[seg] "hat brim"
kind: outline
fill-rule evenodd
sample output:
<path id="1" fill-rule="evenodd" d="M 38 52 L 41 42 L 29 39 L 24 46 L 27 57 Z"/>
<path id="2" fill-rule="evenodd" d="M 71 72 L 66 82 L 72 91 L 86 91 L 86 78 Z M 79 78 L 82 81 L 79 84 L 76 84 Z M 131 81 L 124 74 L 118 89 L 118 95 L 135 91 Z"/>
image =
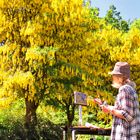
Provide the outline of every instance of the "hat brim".
<path id="1" fill-rule="evenodd" d="M 113 75 L 122 75 L 122 73 L 113 71 L 109 72 L 108 73 L 108 74 Z"/>

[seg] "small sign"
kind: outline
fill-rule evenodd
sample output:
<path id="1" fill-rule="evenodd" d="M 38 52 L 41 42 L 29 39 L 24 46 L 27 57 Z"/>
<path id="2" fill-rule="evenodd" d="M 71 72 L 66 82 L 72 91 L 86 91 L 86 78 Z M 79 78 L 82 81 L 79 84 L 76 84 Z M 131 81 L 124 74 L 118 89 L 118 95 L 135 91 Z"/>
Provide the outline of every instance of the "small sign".
<path id="1" fill-rule="evenodd" d="M 87 106 L 87 95 L 85 93 L 79 92 L 74 92 L 74 102 L 75 104 Z"/>

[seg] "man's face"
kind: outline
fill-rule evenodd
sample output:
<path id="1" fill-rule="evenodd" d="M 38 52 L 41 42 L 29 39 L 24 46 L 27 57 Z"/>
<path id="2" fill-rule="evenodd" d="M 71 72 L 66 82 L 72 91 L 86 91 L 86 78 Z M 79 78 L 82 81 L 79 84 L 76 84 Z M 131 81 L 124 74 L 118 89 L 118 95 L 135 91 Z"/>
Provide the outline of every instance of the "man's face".
<path id="1" fill-rule="evenodd" d="M 116 88 L 118 88 L 122 85 L 123 79 L 121 75 L 112 75 L 112 86 Z"/>

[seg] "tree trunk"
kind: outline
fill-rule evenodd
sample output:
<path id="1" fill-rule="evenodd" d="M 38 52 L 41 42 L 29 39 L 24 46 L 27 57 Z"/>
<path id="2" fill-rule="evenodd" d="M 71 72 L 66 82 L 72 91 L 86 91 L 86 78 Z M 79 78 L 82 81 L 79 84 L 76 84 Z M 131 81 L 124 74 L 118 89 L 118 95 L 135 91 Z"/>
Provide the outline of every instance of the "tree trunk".
<path id="1" fill-rule="evenodd" d="M 67 115 L 68 125 L 67 123 L 68 127 L 70 127 L 72 126 L 72 124 L 74 117 L 75 106 L 70 106 L 70 104 L 67 108 Z"/>
<path id="2" fill-rule="evenodd" d="M 27 140 L 37 140 L 39 139 L 38 136 L 36 129 L 37 121 L 36 111 L 38 106 L 38 102 L 37 105 L 34 100 L 30 101 L 30 100 L 27 99 L 29 98 L 25 98 L 26 110 L 25 123 L 25 127 L 27 131 Z"/>
<path id="3" fill-rule="evenodd" d="M 71 130 L 70 127 L 72 127 L 72 123 L 74 118 L 75 106 L 76 105 L 67 105 L 66 109 L 67 111 L 67 121 L 68 119 L 67 128 L 67 140 L 72 140 L 71 134 Z"/>

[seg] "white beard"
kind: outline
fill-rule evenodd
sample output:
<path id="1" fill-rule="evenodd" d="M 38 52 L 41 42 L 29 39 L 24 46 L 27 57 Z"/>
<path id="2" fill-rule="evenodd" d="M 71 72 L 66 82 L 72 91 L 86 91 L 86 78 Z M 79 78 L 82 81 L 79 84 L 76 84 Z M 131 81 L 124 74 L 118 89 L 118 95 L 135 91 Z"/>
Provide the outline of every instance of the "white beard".
<path id="1" fill-rule="evenodd" d="M 113 87 L 118 89 L 119 88 L 122 86 L 121 84 L 113 82 L 112 85 Z"/>
<path id="2" fill-rule="evenodd" d="M 121 87 L 123 85 L 115 82 L 114 81 L 111 85 L 113 86 L 111 87 L 117 88 L 117 89 Z M 125 84 L 127 84 L 134 88 L 136 88 L 136 86 L 135 82 L 131 81 L 130 81 Z"/>

